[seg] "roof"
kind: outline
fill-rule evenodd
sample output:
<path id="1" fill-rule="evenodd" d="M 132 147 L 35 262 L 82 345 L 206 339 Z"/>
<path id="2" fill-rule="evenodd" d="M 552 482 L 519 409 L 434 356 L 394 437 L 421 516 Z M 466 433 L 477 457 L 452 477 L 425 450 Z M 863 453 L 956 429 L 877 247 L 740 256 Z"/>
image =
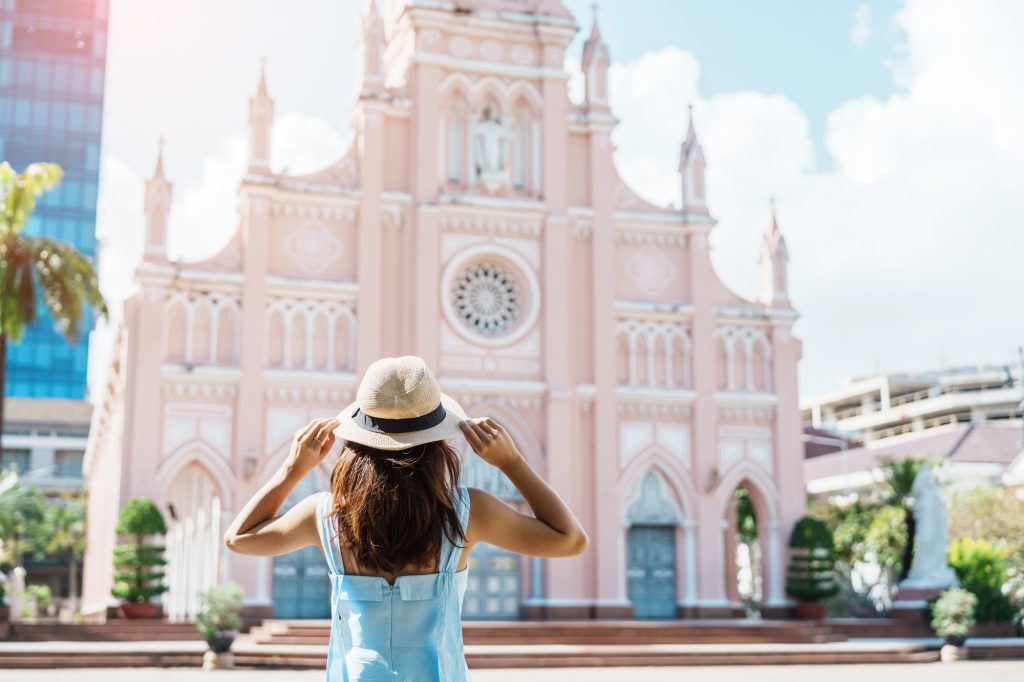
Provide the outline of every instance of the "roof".
<path id="1" fill-rule="evenodd" d="M 1019 422 L 996 423 L 995 422 L 958 424 L 948 429 L 926 431 L 916 438 L 902 437 L 890 444 L 864 446 L 818 456 L 805 461 L 805 478 L 809 481 L 859 471 L 866 471 L 877 468 L 885 459 L 900 459 L 913 457 L 937 460 L 941 459 L 959 463 L 990 463 L 1008 467 L 1021 452 L 1022 444 L 1022 428 Z"/>

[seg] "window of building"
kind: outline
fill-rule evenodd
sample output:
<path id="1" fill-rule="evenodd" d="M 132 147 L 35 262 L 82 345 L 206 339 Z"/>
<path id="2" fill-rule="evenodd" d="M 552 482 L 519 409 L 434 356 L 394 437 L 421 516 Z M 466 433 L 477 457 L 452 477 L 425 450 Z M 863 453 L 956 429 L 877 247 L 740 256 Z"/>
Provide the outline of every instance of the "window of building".
<path id="1" fill-rule="evenodd" d="M 13 466 L 15 471 L 20 475 L 25 473 L 29 470 L 30 462 L 30 451 L 26 449 L 5 449 L 0 452 L 0 470 L 5 471 Z"/>
<path id="2" fill-rule="evenodd" d="M 82 478 L 82 469 L 84 454 L 80 451 L 57 451 L 55 455 L 56 476 L 68 478 Z"/>

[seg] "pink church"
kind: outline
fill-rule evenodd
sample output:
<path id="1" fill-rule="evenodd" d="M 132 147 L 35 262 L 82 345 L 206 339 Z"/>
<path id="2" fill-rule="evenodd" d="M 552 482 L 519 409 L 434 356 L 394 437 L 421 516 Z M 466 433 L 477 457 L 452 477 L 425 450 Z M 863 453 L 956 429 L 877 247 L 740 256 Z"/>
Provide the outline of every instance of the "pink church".
<path id="1" fill-rule="evenodd" d="M 475 551 L 464 615 L 468 618 L 704 617 L 737 614 L 745 597 L 761 601 L 764 612 L 782 611 L 788 532 L 805 507 L 796 372 L 802 344 L 790 333 L 797 316 L 787 297 L 786 246 L 773 217 L 762 246 L 763 286 L 757 301 L 743 299 L 721 284 L 710 263 L 709 235 L 715 224 L 705 202 L 705 157 L 692 123 L 680 151 L 681 208 L 654 206 L 631 191 L 616 172 L 610 136 L 617 125 L 608 101 L 609 53 L 595 21 L 582 53 L 586 100 L 577 107 L 567 97 L 566 49 L 579 27 L 558 0 L 393 0 L 384 19 L 371 0 L 362 20 L 352 146 L 331 166 L 305 176 L 272 172 L 268 153 L 275 108 L 263 77 L 249 104 L 249 165 L 238 189 L 241 216 L 234 236 L 222 251 L 204 262 L 170 263 L 165 248 L 172 187 L 159 160 L 145 191 L 146 246 L 95 413 L 86 459 L 90 514 L 83 601 L 89 616 L 101 618 L 110 604 L 116 512 L 133 495 L 153 498 L 168 518 L 166 613 L 175 620 L 194 616 L 198 593 L 227 579 L 241 583 L 252 615 L 318 619 L 329 616 L 327 567 L 314 547 L 272 560 L 228 554 L 221 539 L 228 520 L 281 462 L 297 427 L 349 404 L 365 366 L 382 355 L 417 354 L 433 367 L 444 389 L 476 416 L 491 416 L 505 424 L 530 462 L 562 493 L 590 530 L 593 547 L 582 557 L 549 561 L 523 558 L 488 546 Z M 463 481 L 522 505 L 515 490 L 498 472 L 467 455 Z M 736 538 L 739 499 L 751 501 L 759 536 L 749 547 Z M 327 469 L 313 473 L 289 502 L 327 485 Z"/>

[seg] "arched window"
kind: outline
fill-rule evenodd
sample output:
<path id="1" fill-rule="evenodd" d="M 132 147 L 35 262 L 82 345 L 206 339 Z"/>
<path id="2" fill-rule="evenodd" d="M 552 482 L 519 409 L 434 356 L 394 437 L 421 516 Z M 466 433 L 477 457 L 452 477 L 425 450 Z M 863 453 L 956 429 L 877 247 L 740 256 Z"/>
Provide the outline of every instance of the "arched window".
<path id="1" fill-rule="evenodd" d="M 449 182 L 458 183 L 463 180 L 463 161 L 465 156 L 464 149 L 465 129 L 463 113 L 459 108 L 454 108 L 448 115 L 446 130 L 446 177 Z"/>
<path id="2" fill-rule="evenodd" d="M 516 117 L 514 137 L 514 186 L 520 190 L 527 186 L 529 175 L 529 167 L 531 140 L 530 127 L 530 119 L 527 111 L 521 110 Z"/>

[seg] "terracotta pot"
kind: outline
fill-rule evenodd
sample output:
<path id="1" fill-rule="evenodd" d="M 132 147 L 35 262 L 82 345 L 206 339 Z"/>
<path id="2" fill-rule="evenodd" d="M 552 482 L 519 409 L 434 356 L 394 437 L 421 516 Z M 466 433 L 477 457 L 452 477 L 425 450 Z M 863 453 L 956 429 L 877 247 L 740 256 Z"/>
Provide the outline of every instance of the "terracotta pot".
<path id="1" fill-rule="evenodd" d="M 819 602 L 798 602 L 795 606 L 795 614 L 798 619 L 807 620 L 819 620 L 825 618 L 828 612 L 828 608 L 827 604 Z"/>
<path id="2" fill-rule="evenodd" d="M 119 613 L 123 618 L 132 619 L 149 619 L 156 618 L 158 613 L 158 609 L 157 605 L 149 602 L 125 602 L 119 608 Z"/>

